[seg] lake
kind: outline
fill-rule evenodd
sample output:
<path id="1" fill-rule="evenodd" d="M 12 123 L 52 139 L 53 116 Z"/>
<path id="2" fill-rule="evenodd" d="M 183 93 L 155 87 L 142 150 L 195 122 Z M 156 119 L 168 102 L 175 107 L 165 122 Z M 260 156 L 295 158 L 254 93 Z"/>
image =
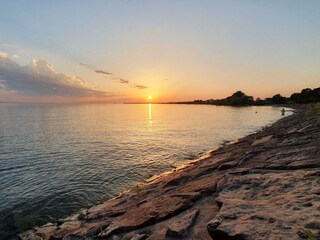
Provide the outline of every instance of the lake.
<path id="1" fill-rule="evenodd" d="M 282 117 L 280 107 L 238 107 L 195 105 L 137 104 L 4 104 L 0 105 L 0 239 L 8 238 L 17 232 L 67 216 L 81 209 L 113 197 L 149 177 L 171 169 L 203 156 L 207 151 L 217 148 L 225 141 L 232 141 L 258 130 Z"/>

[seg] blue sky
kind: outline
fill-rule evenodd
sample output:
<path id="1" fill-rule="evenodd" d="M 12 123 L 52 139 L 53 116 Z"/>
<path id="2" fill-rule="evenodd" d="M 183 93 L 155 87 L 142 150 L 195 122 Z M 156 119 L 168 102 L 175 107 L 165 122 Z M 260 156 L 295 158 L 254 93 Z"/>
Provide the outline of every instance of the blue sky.
<path id="1" fill-rule="evenodd" d="M 77 76 L 90 84 L 95 90 L 108 92 L 108 101 L 137 101 L 145 99 L 149 94 L 159 101 L 216 98 L 224 97 L 239 89 L 255 97 L 266 97 L 278 93 L 286 95 L 307 87 L 319 87 L 320 79 L 320 1 L 184 1 L 180 0 L 162 1 L 69 1 L 2 1 L 0 12 L 0 50 L 8 55 L 9 59 L 22 66 L 28 65 L 34 59 L 43 60 L 53 66 L 55 73 L 62 73 L 68 77 Z M 15 95 L 27 97 L 31 94 L 11 87 L 10 92 L 15 91 Z M 95 70 L 105 71 L 114 75 L 98 74 Z M 120 83 L 120 79 L 128 81 Z M 42 94 L 39 99 L 46 97 Z M 32 96 L 37 95 L 35 90 Z"/>

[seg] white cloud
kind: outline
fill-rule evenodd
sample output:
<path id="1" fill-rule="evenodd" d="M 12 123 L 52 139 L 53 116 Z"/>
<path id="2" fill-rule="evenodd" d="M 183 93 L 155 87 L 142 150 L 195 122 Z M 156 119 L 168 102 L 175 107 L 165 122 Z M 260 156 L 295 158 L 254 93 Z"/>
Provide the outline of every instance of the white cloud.
<path id="1" fill-rule="evenodd" d="M 56 73 L 53 66 L 49 63 L 43 60 L 33 60 L 28 66 L 21 66 L 4 55 L 0 55 L 0 78 L 2 86 L 4 86 L 7 91 L 16 91 L 23 95 L 32 96 L 53 96 L 76 97 L 109 97 L 114 95 L 111 93 L 97 90 L 85 80 L 77 76 L 68 76 L 64 74 Z"/>
<path id="2" fill-rule="evenodd" d="M 12 59 L 16 60 L 17 59 L 20 57 L 18 54 L 13 54 Z"/>
<path id="3" fill-rule="evenodd" d="M 5 52 L 0 50 L 0 57 L 5 58 L 9 57 L 7 56 L 9 55 Z"/>
<path id="4" fill-rule="evenodd" d="M 4 81 L 2 80 L 0 80 L 0 92 L 4 90 L 5 90 L 5 88 Z"/>

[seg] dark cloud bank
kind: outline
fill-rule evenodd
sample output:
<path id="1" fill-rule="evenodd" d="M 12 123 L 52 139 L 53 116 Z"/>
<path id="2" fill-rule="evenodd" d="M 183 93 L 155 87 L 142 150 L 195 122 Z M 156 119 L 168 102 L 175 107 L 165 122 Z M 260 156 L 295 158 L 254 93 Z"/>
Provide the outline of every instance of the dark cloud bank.
<path id="1" fill-rule="evenodd" d="M 47 62 L 43 60 L 34 61 L 30 64 L 26 66 L 21 66 L 7 57 L 0 57 L 0 88 L 9 91 L 16 91 L 23 95 L 32 96 L 52 96 L 75 97 L 108 97 L 113 95 L 112 93 L 95 90 L 88 82 L 81 78 L 76 76 L 69 76 L 62 74 L 56 73 L 51 65 Z"/>

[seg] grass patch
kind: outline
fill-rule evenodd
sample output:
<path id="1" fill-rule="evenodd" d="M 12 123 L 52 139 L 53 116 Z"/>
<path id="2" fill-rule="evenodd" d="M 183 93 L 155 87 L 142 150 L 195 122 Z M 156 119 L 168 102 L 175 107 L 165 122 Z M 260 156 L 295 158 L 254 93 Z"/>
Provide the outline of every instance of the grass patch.
<path id="1" fill-rule="evenodd" d="M 312 231 L 308 230 L 305 230 L 305 232 L 307 236 L 307 240 L 316 240 Z"/>
<path id="2" fill-rule="evenodd" d="M 306 115 L 309 117 L 314 117 L 316 118 L 316 122 L 317 126 L 320 126 L 320 103 L 312 103 L 314 104 L 309 104 L 306 109 Z"/>

